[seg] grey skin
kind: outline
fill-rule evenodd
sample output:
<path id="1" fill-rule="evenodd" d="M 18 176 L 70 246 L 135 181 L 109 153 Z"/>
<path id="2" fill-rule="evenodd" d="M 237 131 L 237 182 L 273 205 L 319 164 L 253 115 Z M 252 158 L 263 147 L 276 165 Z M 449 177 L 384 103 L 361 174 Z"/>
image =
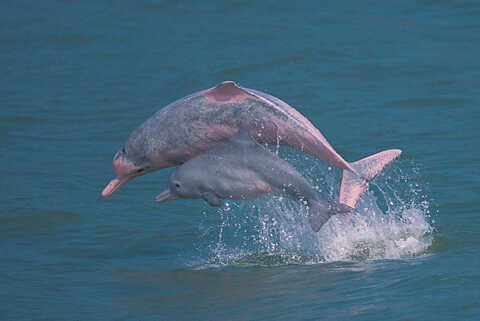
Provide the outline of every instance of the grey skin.
<path id="1" fill-rule="evenodd" d="M 221 206 L 223 199 L 232 199 L 241 200 L 253 198 L 266 193 L 279 193 L 308 207 L 309 213 L 309 221 L 313 230 L 318 232 L 331 216 L 340 213 L 350 213 L 354 209 L 346 205 L 320 199 L 310 183 L 290 164 L 264 148 L 252 139 L 248 129 L 242 128 L 239 132 L 229 139 L 228 142 L 188 161 L 174 170 L 169 177 L 166 190 L 157 196 L 156 201 L 160 202 L 177 199 L 203 199 L 212 206 Z"/>
<path id="2" fill-rule="evenodd" d="M 254 139 L 260 143 L 289 146 L 309 154 L 334 166 L 343 172 L 339 198 L 340 203 L 354 207 L 361 194 L 367 189 L 369 181 L 389 163 L 400 154 L 401 150 L 387 150 L 353 163 L 348 163 L 335 151 L 322 134 L 312 123 L 295 109 L 276 97 L 256 90 L 242 87 L 231 81 L 225 81 L 212 88 L 198 92 L 178 100 L 161 109 L 132 132 L 123 146 L 114 156 L 113 165 L 115 176 L 102 191 L 102 196 L 107 197 L 133 178 L 164 168 L 177 166 L 223 143 L 243 127 L 248 128 Z"/>
<path id="3" fill-rule="evenodd" d="M 294 108 L 277 98 L 262 92 L 242 87 L 231 81 L 226 81 L 212 88 L 198 92 L 180 99 L 161 109 L 132 132 L 123 146 L 114 156 L 113 167 L 116 177 L 103 189 L 102 196 L 108 197 L 129 180 L 159 169 L 177 166 L 223 143 L 242 127 L 247 127 L 259 143 L 287 145 L 306 152 L 333 165 L 342 170 L 355 171 L 330 145 L 317 128 Z"/>

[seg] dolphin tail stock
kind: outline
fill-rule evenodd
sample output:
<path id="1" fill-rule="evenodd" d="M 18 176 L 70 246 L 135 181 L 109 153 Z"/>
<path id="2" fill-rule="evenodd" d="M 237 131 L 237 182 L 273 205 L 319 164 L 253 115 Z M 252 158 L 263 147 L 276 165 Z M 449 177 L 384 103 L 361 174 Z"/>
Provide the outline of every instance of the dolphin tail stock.
<path id="1" fill-rule="evenodd" d="M 345 214 L 353 212 L 354 208 L 344 204 L 338 203 L 332 201 L 320 200 L 314 200 L 309 202 L 309 222 L 313 231 L 318 232 L 323 225 L 329 220 L 331 216 L 338 214 Z"/>
<path id="2" fill-rule="evenodd" d="M 348 170 L 343 170 L 343 175 L 340 189 L 339 202 L 355 209 L 356 204 L 362 193 L 366 191 L 368 187 L 368 182 L 377 176 L 382 171 L 384 167 L 390 163 L 402 153 L 402 151 L 398 149 L 393 149 L 380 152 L 349 164 L 354 168 L 358 175 Z"/>

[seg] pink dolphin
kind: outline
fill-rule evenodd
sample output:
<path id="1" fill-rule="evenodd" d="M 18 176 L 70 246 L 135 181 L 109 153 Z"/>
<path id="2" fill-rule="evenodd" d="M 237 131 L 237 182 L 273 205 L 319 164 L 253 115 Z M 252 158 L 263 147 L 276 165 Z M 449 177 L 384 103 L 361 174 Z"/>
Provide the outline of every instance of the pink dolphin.
<path id="1" fill-rule="evenodd" d="M 307 153 L 334 166 L 343 171 L 339 202 L 354 208 L 358 199 L 368 186 L 368 181 L 372 179 L 389 163 L 402 153 L 397 149 L 384 151 L 353 163 L 348 163 L 334 150 L 325 138 L 313 124 L 295 109 L 279 99 L 263 92 L 238 86 L 235 82 L 225 81 L 214 87 L 188 96 L 174 102 L 160 110 L 133 131 L 122 148 L 114 155 L 113 166 L 116 177 L 103 189 L 102 196 L 107 197 L 114 193 L 117 189 L 133 178 L 164 168 L 180 165 L 192 158 L 205 152 L 223 143 L 242 127 L 247 127 L 259 143 L 287 145 Z"/>

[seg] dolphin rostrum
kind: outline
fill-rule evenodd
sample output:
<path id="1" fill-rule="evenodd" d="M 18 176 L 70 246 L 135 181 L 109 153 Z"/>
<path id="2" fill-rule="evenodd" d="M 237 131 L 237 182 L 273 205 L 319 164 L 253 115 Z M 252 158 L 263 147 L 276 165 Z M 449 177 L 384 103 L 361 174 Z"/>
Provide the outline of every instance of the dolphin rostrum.
<path id="1" fill-rule="evenodd" d="M 354 207 L 360 195 L 368 186 L 368 181 L 381 171 L 385 166 L 402 153 L 397 149 L 381 152 L 351 164 L 344 160 L 331 146 L 325 138 L 313 124 L 295 109 L 279 99 L 268 94 L 255 90 L 241 87 L 231 81 L 225 81 L 214 87 L 180 99 L 161 109 L 132 132 L 124 145 L 114 156 L 113 166 L 116 177 L 103 189 L 102 196 L 107 197 L 114 193 L 118 188 L 133 178 L 160 169 L 179 165 L 217 146 L 233 135 L 242 127 L 247 127 L 257 142 L 261 143 L 286 145 L 305 152 L 344 171 L 339 199 L 341 203 Z"/>
<path id="2" fill-rule="evenodd" d="M 180 198 L 189 199 L 203 199 L 212 206 L 220 206 L 223 199 L 250 199 L 266 193 L 279 193 L 308 207 L 309 215 L 309 221 L 313 230 L 317 232 L 321 227 L 332 215 L 350 212 L 354 209 L 346 205 L 320 199 L 310 183 L 290 164 L 264 148 L 252 139 L 248 129 L 243 128 L 224 144 L 212 149 L 201 155 L 188 161 L 174 170 L 169 177 L 166 190 L 157 196 L 156 201 L 161 202 Z"/>

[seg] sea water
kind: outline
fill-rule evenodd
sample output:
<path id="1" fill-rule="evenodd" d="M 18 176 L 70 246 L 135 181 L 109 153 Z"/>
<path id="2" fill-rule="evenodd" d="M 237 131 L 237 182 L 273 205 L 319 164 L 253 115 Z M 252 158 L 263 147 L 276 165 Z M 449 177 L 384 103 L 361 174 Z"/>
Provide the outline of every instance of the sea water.
<path id="1" fill-rule="evenodd" d="M 480 114 L 480 3 L 476 1 L 235 1 L 1 1 L 0 5 L 0 148 L 0 320 L 477 320 L 480 312 L 479 126 Z M 278 195 L 265 195 L 252 201 L 224 201 L 222 208 L 212 208 L 201 200 L 180 200 L 157 204 L 153 198 L 163 189 L 171 169 L 162 170 L 131 181 L 106 200 L 99 194 L 113 176 L 111 160 L 133 129 L 169 102 L 227 80 L 234 80 L 242 86 L 258 89 L 283 99 L 308 118 L 347 161 L 354 161 L 385 149 L 400 148 L 404 153 L 373 180 L 352 215 L 336 215 L 317 233 L 311 232 L 305 207 Z M 277 154 L 293 164 L 312 184 L 323 199 L 338 200 L 341 172 L 299 151 L 280 146 Z"/>

